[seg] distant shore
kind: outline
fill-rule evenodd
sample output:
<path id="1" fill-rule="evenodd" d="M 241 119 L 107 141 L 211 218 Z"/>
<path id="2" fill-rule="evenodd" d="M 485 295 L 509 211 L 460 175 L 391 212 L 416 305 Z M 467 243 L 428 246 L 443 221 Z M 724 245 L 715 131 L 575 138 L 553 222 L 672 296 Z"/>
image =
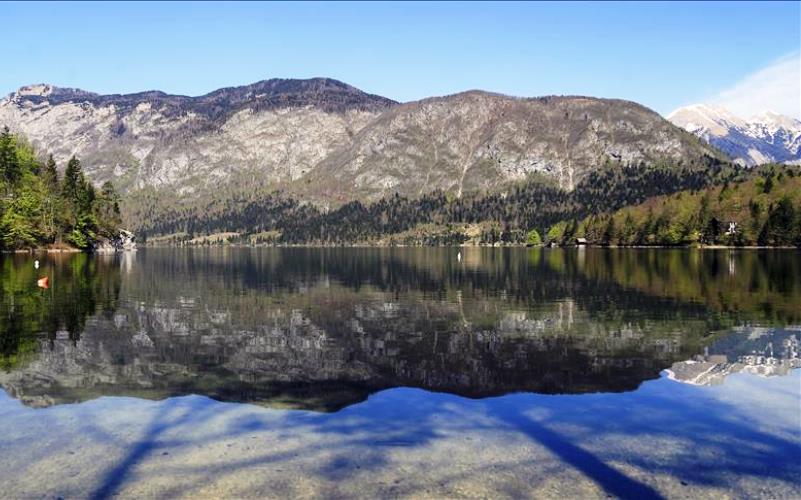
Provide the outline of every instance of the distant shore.
<path id="1" fill-rule="evenodd" d="M 561 245 L 551 246 L 547 245 L 499 244 L 494 245 L 488 244 L 436 245 L 405 245 L 401 244 L 389 245 L 362 243 L 331 244 L 255 244 L 230 243 L 226 244 L 196 245 L 141 245 L 141 248 L 521 248 L 562 249 L 603 248 L 612 249 L 707 249 L 711 250 L 724 249 L 764 250 L 772 249 L 801 250 L 799 246 L 763 246 L 755 245 L 741 246 L 719 245 L 632 245 L 628 246 L 618 245 L 596 245 L 592 244 L 580 245 Z"/>

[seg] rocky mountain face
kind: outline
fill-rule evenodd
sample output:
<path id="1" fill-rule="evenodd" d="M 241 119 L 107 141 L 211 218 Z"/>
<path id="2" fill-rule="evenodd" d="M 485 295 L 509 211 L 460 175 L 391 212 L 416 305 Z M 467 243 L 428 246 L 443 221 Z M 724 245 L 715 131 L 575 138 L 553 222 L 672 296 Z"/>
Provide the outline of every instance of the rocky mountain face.
<path id="1" fill-rule="evenodd" d="M 269 80 L 241 87 L 221 89 L 200 97 L 174 96 L 155 91 L 126 95 L 100 95 L 80 90 L 41 85 L 23 87 L 0 101 L 0 123 L 25 134 L 43 151 L 52 152 L 61 164 L 73 153 L 81 157 L 88 175 L 97 183 L 112 179 L 124 192 L 152 187 L 173 198 L 218 191 L 223 187 L 282 189 L 311 200 L 336 203 L 352 199 L 370 200 L 395 191 L 411 197 L 438 188 L 458 194 L 495 187 L 537 172 L 551 177 L 568 190 L 606 160 L 635 164 L 669 160 L 678 161 L 719 154 L 648 109 L 631 102 L 580 97 L 552 97 L 523 99 L 476 91 L 404 104 L 364 92 L 332 79 Z"/>
<path id="2" fill-rule="evenodd" d="M 460 195 L 465 192 L 489 189 L 511 180 L 520 180 L 533 173 L 543 174 L 556 179 L 561 187 L 569 189 L 607 159 L 628 164 L 668 159 L 695 158 L 705 153 L 713 154 L 693 141 L 650 110 L 630 102 L 579 97 L 552 97 L 521 99 L 478 91 L 473 91 L 445 97 L 428 99 L 391 108 L 372 121 L 357 134 L 350 146 L 328 157 L 309 175 L 311 187 L 332 186 L 322 194 L 329 198 L 352 196 L 369 199 L 379 194 L 401 193 L 417 196 L 435 187 Z M 335 177 L 339 182 L 324 182 Z"/>
<path id="3" fill-rule="evenodd" d="M 205 188 L 215 188 L 241 174 L 250 182 L 285 183 L 298 179 L 333 151 L 348 144 L 354 134 L 383 110 L 395 104 L 392 100 L 367 94 L 342 83 L 327 79 L 306 80 L 269 80 L 242 87 L 221 89 L 201 97 L 174 96 L 158 92 L 103 96 L 78 90 L 41 85 L 25 87 L 0 101 L 0 122 L 26 135 L 38 148 L 52 153 L 61 164 L 74 154 L 81 158 L 87 174 L 96 182 L 112 180 L 124 191 L 147 187 L 164 188 L 180 194 L 189 194 Z"/>
<path id="4" fill-rule="evenodd" d="M 669 115 L 668 119 L 675 124 L 696 135 L 727 154 L 741 164 L 750 166 L 772 162 L 795 164 L 801 164 L 801 121 L 772 112 L 766 112 L 747 120 L 738 117 L 723 108 L 704 104 L 698 104 L 678 109 Z"/>

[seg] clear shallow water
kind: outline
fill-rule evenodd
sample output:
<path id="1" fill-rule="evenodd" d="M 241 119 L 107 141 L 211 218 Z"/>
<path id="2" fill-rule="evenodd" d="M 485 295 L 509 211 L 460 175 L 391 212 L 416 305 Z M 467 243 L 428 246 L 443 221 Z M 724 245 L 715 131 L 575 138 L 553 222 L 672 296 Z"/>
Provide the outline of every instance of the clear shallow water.
<path id="1" fill-rule="evenodd" d="M 119 257 L 46 257 L 37 274 L 29 257 L 2 258 L 2 365 L 0 482 L 9 496 L 387 496 L 743 496 L 798 497 L 801 493 L 801 380 L 798 362 L 801 316 L 801 254 L 793 252 L 646 250 L 402 249 L 152 249 Z M 52 288 L 37 289 L 35 278 L 48 274 Z"/>

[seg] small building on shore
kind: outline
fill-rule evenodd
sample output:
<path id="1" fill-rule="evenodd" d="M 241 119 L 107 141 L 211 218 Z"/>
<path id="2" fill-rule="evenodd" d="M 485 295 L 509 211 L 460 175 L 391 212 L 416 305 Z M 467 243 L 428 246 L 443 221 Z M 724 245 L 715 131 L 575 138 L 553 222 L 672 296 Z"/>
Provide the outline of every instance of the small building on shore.
<path id="1" fill-rule="evenodd" d="M 583 246 L 587 245 L 587 240 L 586 238 L 578 237 L 576 238 L 575 239 L 575 245 L 578 246 Z"/>

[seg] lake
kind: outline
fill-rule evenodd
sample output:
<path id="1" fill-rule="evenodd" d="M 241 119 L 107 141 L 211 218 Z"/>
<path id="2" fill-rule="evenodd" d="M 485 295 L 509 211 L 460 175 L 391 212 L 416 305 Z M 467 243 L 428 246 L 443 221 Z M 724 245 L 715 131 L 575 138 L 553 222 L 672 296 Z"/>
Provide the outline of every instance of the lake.
<path id="1" fill-rule="evenodd" d="M 147 249 L 120 255 L 41 255 L 38 271 L 29 255 L 0 256 L 0 421 L 0 482 L 4 497 L 493 497 L 602 498 L 801 497 L 801 252 L 793 250 L 431 248 L 217 248 Z M 47 289 L 36 286 L 42 276 L 50 278 Z"/>

